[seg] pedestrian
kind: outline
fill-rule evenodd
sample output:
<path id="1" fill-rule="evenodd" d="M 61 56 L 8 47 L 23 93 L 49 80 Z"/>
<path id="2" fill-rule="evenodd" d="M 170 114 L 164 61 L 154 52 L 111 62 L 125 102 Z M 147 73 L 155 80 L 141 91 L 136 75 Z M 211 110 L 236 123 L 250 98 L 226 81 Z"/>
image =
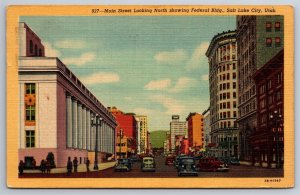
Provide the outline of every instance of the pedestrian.
<path id="1" fill-rule="evenodd" d="M 88 172 L 90 172 L 89 165 L 90 165 L 90 161 L 87 157 L 86 162 L 87 173 Z"/>
<path id="2" fill-rule="evenodd" d="M 21 159 L 18 166 L 19 174 L 19 175 L 23 175 L 24 167 L 24 163 Z"/>
<path id="3" fill-rule="evenodd" d="M 40 169 L 42 173 L 45 173 L 46 168 L 46 164 L 44 159 L 43 158 L 40 164 Z"/>
<path id="4" fill-rule="evenodd" d="M 33 157 L 32 164 L 32 169 L 34 170 L 36 166 L 36 161 Z"/>
<path id="5" fill-rule="evenodd" d="M 72 164 L 71 157 L 68 157 L 67 168 L 67 174 L 70 175 L 71 174 L 73 165 Z"/>
<path id="6" fill-rule="evenodd" d="M 78 162 L 77 157 L 75 157 L 73 161 L 74 171 L 75 174 L 77 172 Z"/>
<path id="7" fill-rule="evenodd" d="M 50 174 L 51 170 L 51 164 L 49 160 L 47 160 L 46 163 L 46 173 L 49 174 Z"/>

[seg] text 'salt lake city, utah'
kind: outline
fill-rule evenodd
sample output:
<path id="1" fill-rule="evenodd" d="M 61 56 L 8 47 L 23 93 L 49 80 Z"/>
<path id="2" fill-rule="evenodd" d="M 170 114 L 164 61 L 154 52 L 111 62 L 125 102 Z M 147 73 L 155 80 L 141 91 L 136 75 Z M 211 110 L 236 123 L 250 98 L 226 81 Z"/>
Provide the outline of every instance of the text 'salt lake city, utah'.
<path id="1" fill-rule="evenodd" d="M 28 188 L 234 188 L 285 188 L 294 186 L 294 121 L 293 8 L 288 6 L 50 6 L 9 6 L 7 13 L 7 181 L 9 187 Z"/>

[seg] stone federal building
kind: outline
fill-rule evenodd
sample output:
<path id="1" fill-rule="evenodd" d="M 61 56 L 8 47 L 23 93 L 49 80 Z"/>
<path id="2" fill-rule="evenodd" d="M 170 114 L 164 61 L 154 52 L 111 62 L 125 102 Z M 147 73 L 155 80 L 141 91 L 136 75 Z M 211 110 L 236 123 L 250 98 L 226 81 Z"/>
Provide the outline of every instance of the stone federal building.
<path id="1" fill-rule="evenodd" d="M 79 163 L 84 163 L 88 157 L 93 164 L 95 156 L 95 150 L 99 151 L 98 162 L 107 156 L 115 154 L 115 129 L 117 125 L 115 118 L 95 96 L 86 87 L 72 71 L 56 57 L 45 57 L 45 50 L 40 38 L 24 23 L 19 23 L 19 110 L 19 160 L 25 161 L 25 166 L 30 167 L 34 158 L 38 166 L 42 159 L 46 159 L 48 153 L 53 152 L 56 167 L 65 167 L 67 163 L 68 157 L 73 158 L 77 156 Z M 100 121 L 98 128 L 91 125 L 91 120 L 97 116 Z"/>

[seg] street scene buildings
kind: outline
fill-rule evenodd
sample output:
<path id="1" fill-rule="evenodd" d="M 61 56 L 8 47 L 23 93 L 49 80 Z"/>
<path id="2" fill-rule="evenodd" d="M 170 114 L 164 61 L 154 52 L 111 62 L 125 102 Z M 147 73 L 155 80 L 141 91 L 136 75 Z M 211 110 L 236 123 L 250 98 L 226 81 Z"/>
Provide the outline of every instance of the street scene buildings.
<path id="1" fill-rule="evenodd" d="M 54 36 L 45 41 L 24 22 L 19 22 L 19 138 L 19 170 L 26 169 L 24 177 L 40 177 L 39 172 L 43 160 L 49 162 L 55 174 L 70 175 L 66 168 L 70 161 L 78 163 L 80 172 L 91 172 L 86 177 L 145 177 L 144 170 L 155 170 L 156 177 L 180 177 L 179 157 L 191 158 L 195 164 L 193 174 L 200 177 L 204 161 L 216 161 L 223 167 L 213 167 L 208 171 L 222 171 L 230 177 L 240 177 L 244 170 L 250 170 L 249 176 L 282 176 L 284 157 L 284 128 L 283 123 L 284 103 L 284 67 L 283 16 L 244 16 L 228 17 L 228 25 L 221 22 L 204 35 L 205 39 L 193 51 L 189 45 L 184 49 L 177 49 L 178 45 L 171 41 L 169 45 L 159 44 L 165 39 L 170 38 L 169 34 L 158 35 L 144 19 L 131 17 L 135 21 L 129 24 L 146 25 L 148 31 L 135 31 L 121 37 L 116 29 L 109 33 L 89 26 L 87 33 L 95 33 L 84 39 L 97 49 L 97 54 L 90 52 L 78 57 L 64 57 L 71 50 L 75 53 L 73 48 L 87 50 L 83 42 L 76 40 L 58 42 Z M 111 40 L 118 39 L 118 43 L 105 44 L 101 42 L 96 44 L 89 39 L 99 33 L 105 38 L 112 36 Z M 182 39 L 192 40 L 204 33 L 192 25 Z M 160 25 L 171 24 L 168 17 L 151 21 Z M 213 17 L 201 18 L 202 23 L 214 21 Z M 135 44 L 127 49 L 125 44 L 118 44 L 129 40 L 128 44 Z M 153 39 L 149 50 L 142 47 Z M 190 19 L 197 24 L 200 19 L 196 17 Z M 184 25 L 188 25 L 181 17 L 177 18 Z M 81 173 L 74 172 L 74 177 L 82 177 Z M 112 23 L 102 21 L 109 29 Z M 73 38 L 80 38 L 81 34 L 75 33 Z M 162 49 L 157 53 L 150 53 L 157 48 Z M 129 173 L 119 173 L 117 167 Z M 167 26 L 166 32 L 176 28 Z M 151 58 L 145 60 L 144 56 L 151 54 Z M 47 56 L 50 48 L 54 55 Z M 62 50 L 54 52 L 53 46 Z M 182 37 L 180 33 L 171 32 L 175 35 Z M 133 66 L 124 63 L 127 59 Z M 255 175 L 258 168 L 263 171 Z M 97 170 L 104 174 L 96 175 Z M 149 165 L 150 160 L 156 163 Z M 41 30 L 42 35 L 48 34 Z M 90 63 L 87 67 L 82 64 Z M 49 46 L 50 39 L 53 45 Z"/>

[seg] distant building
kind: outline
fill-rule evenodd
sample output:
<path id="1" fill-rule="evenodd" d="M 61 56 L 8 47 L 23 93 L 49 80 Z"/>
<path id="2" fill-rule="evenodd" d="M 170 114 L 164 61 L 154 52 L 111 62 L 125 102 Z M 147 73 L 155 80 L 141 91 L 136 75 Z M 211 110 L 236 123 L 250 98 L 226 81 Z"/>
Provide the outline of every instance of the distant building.
<path id="1" fill-rule="evenodd" d="M 215 35 L 213 38 L 206 53 L 209 63 L 210 106 L 210 117 L 212 141 L 214 143 L 218 146 L 218 152 L 217 156 L 227 157 L 232 156 L 238 157 L 238 141 L 239 133 L 237 123 L 237 113 L 238 109 L 237 106 L 238 102 L 237 75 L 237 52 L 236 31 L 228 31 Z"/>
<path id="2" fill-rule="evenodd" d="M 170 123 L 170 130 L 171 152 L 175 152 L 175 136 L 178 135 L 183 135 L 187 137 L 187 126 L 186 121 L 179 121 L 179 115 L 172 115 L 172 121 Z"/>
<path id="3" fill-rule="evenodd" d="M 247 16 L 236 16 L 237 30 L 238 56 L 237 55 L 238 63 L 238 105 L 238 122 L 241 135 L 240 146 L 239 144 L 240 152 L 240 159 L 246 161 L 251 162 L 253 153 L 250 141 L 251 134 L 257 130 L 257 106 L 258 108 L 256 92 L 257 91 L 253 75 L 279 52 L 283 47 L 284 40 L 283 35 L 284 29 L 283 16 L 256 16 L 251 15 Z"/>
<path id="4" fill-rule="evenodd" d="M 137 149 L 137 142 L 136 138 L 137 134 L 137 127 L 138 125 L 134 113 L 125 113 L 115 107 L 108 107 L 108 109 L 114 116 L 117 122 L 118 126 L 117 134 L 118 134 L 122 133 L 120 132 L 122 129 L 123 135 L 125 135 L 127 137 L 128 141 L 128 148 L 127 155 L 129 156 L 135 154 Z"/>
<path id="5" fill-rule="evenodd" d="M 207 146 L 210 142 L 211 144 L 211 137 L 210 133 L 211 135 L 210 120 L 210 112 L 209 108 L 202 113 L 203 117 L 203 121 L 204 137 L 204 145 L 207 150 Z"/>
<path id="6" fill-rule="evenodd" d="M 78 158 L 79 163 L 84 163 L 88 157 L 92 164 L 95 159 L 95 150 L 99 151 L 98 162 L 108 154 L 113 156 L 115 152 L 115 129 L 117 125 L 115 118 L 105 107 L 82 83 L 70 70 L 65 64 L 55 57 L 45 57 L 44 47 L 39 37 L 24 23 L 20 23 L 19 26 L 20 53 L 18 67 L 19 65 L 19 153 L 19 160 L 25 160 L 25 166 L 30 167 L 33 159 L 39 164 L 43 158 L 45 160 L 49 152 L 54 153 L 55 165 L 58 167 L 65 167 L 67 163 L 68 157 L 74 158 Z M 96 127 L 91 125 L 91 119 L 97 117 L 101 120 L 96 133 Z"/>
<path id="7" fill-rule="evenodd" d="M 148 124 L 148 117 L 144 115 L 137 115 L 136 118 L 138 118 L 140 122 L 140 143 L 139 141 L 140 149 L 140 153 L 146 153 L 147 146 L 147 142 L 148 136 L 147 138 Z"/>
<path id="8" fill-rule="evenodd" d="M 171 141 L 170 132 L 166 132 L 166 140 L 164 142 L 164 152 L 165 154 L 169 154 L 171 149 Z"/>
<path id="9" fill-rule="evenodd" d="M 202 148 L 204 148 L 205 137 L 204 136 L 204 130 L 203 117 L 201 114 L 194 112 L 196 113 L 190 113 L 186 119 L 187 123 L 188 138 L 189 148 L 189 149 L 194 151 L 198 151 Z"/>

